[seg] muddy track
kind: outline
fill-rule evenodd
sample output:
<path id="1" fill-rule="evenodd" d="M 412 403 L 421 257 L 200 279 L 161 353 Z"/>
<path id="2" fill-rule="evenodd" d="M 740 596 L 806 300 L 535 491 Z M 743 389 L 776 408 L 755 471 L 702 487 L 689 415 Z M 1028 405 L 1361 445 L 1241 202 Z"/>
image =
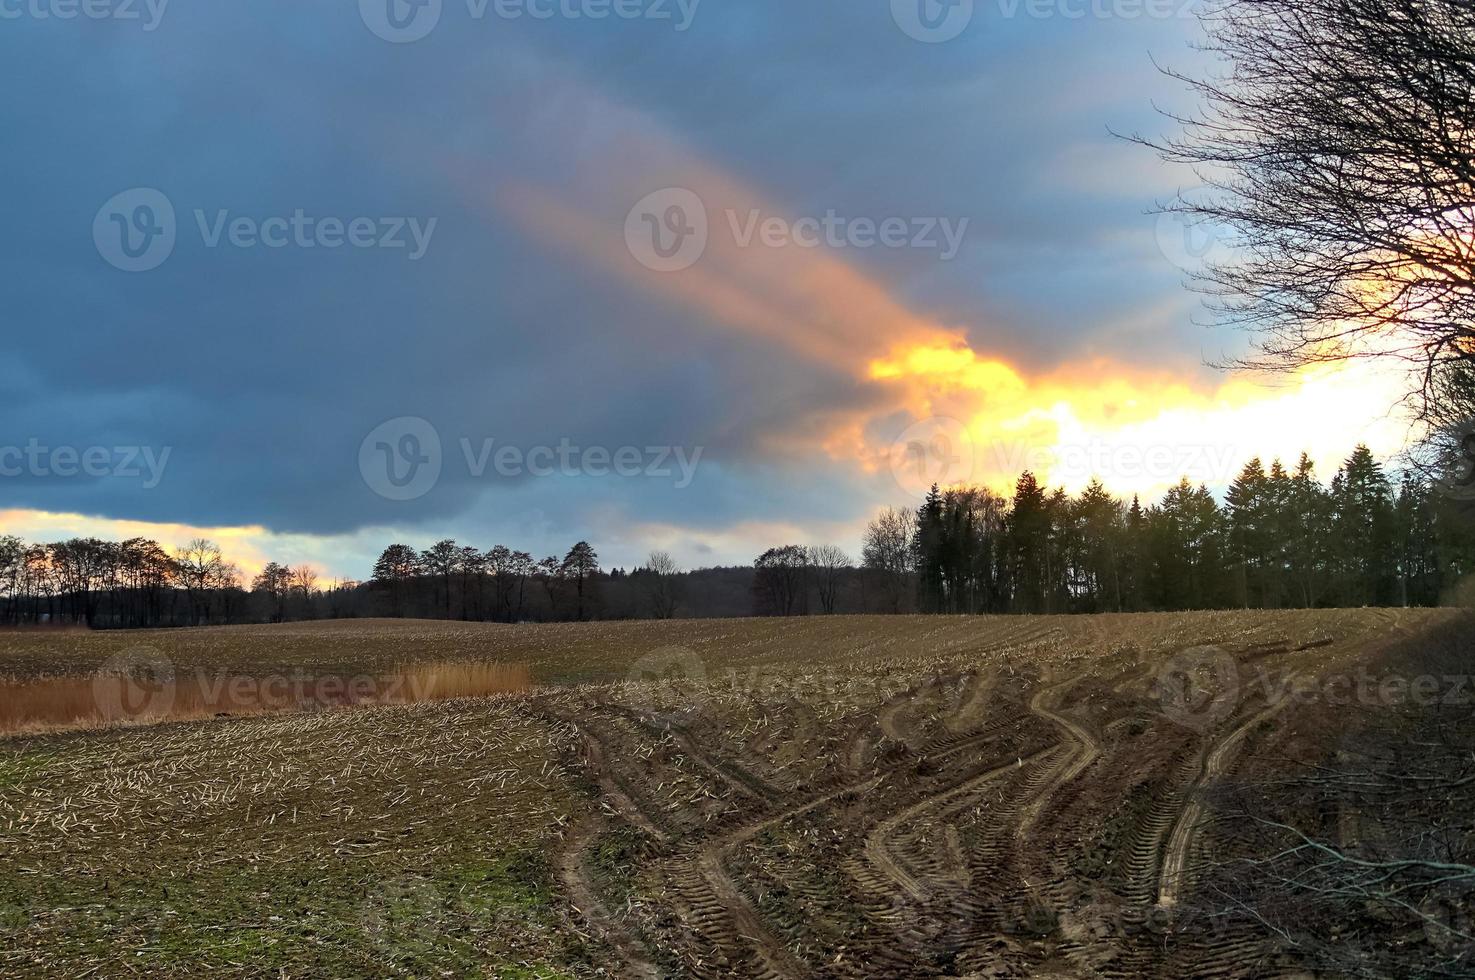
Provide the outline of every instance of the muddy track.
<path id="1" fill-rule="evenodd" d="M 577 823 L 565 843 L 558 860 L 559 879 L 575 912 L 593 931 L 597 939 L 620 956 L 623 966 L 622 975 L 642 980 L 660 980 L 661 972 L 648 957 L 645 949 L 605 907 L 598 896 L 587 866 L 590 850 L 604 828 L 603 822 L 595 816 Z"/>
<path id="2" fill-rule="evenodd" d="M 641 980 L 659 980 L 662 974 L 652 961 L 643 943 L 627 925 L 604 904 L 589 866 L 590 854 L 599 837 L 608 829 L 609 819 L 596 813 L 577 821 L 566 838 L 556 860 L 558 877 L 574 912 L 598 941 L 618 955 L 625 975 Z M 616 817 L 634 826 L 659 843 L 669 839 L 619 786 L 607 761 L 604 746 L 593 732 L 569 720 L 565 711 L 546 711 L 546 717 L 566 722 L 581 741 L 588 770 L 595 779 L 607 804 L 611 806 Z"/>
<path id="3" fill-rule="evenodd" d="M 1092 977 L 1280 975 L 1274 940 L 1241 923 L 1205 933 L 1193 925 L 1205 913 L 1194 891 L 1194 866 L 1229 842 L 1210 820 L 1208 789 L 1264 763 L 1259 731 L 1281 707 L 1251 696 L 1218 729 L 1205 733 L 1176 724 L 1156 700 L 1151 680 L 1184 642 L 1211 642 L 1281 681 L 1354 657 L 1363 649 L 1317 619 L 1267 618 L 1236 632 L 1231 614 L 1135 636 L 1127 646 L 1109 629 L 1086 646 L 1047 639 L 1070 631 L 1058 624 L 998 624 L 977 648 L 958 647 L 958 660 L 924 658 L 898 665 L 896 679 L 868 672 L 831 702 L 693 698 L 699 708 L 668 720 L 598 691 L 560 712 L 584 760 L 601 812 L 576 824 L 555 866 L 586 935 L 610 950 L 609 972 L 619 977 L 797 978 Z M 601 841 L 617 826 L 639 833 L 639 847 L 620 837 L 630 876 L 617 887 L 593 861 Z M 1400 616 L 1369 613 L 1375 636 L 1397 633 Z M 1026 656 L 982 661 L 980 651 L 1013 648 Z M 1335 661 L 1302 652 L 1336 642 Z"/>
<path id="4" fill-rule="evenodd" d="M 1158 906 L 1170 908 L 1177 904 L 1186 885 L 1190 866 L 1191 850 L 1206 809 L 1201 794 L 1213 782 L 1226 776 L 1237 758 L 1240 748 L 1247 737 L 1258 725 L 1273 718 L 1288 706 L 1292 699 L 1285 698 L 1274 701 L 1237 726 L 1208 752 L 1200 774 L 1187 791 L 1188 802 L 1181 812 L 1166 845 L 1162 861 L 1158 894 Z M 1295 679 L 1295 673 L 1285 678 L 1287 684 Z"/>
<path id="5" fill-rule="evenodd" d="M 900 827 L 911 827 L 914 834 L 932 828 L 935 814 L 929 819 L 929 811 L 958 805 L 995 780 L 1028 770 L 1034 780 L 1041 780 L 1035 766 L 1044 764 L 1048 773 L 1020 823 L 1018 832 L 1021 836 L 1027 829 L 1026 823 L 1035 817 L 1054 788 L 1091 763 L 1097 753 L 1095 741 L 1083 728 L 1043 707 L 1044 701 L 1075 682 L 1070 681 L 1040 692 L 1029 706 L 1036 715 L 1064 729 L 1076 741 L 1040 751 L 977 775 L 969 776 L 929 794 L 877 825 L 866 837 L 864 848 L 867 861 L 915 900 L 924 901 L 932 892 L 895 858 L 891 842 Z M 939 760 L 973 747 L 991 737 L 984 732 L 966 738 L 953 748 L 939 752 L 933 750 L 922 754 L 929 760 Z M 940 832 L 957 834 L 950 825 L 943 824 Z"/>
<path id="6" fill-rule="evenodd" d="M 808 974 L 780 939 L 770 934 L 767 925 L 742 892 L 727 874 L 724 863 L 728 854 L 768 830 L 830 804 L 842 796 L 865 793 L 873 788 L 882 780 L 878 777 L 857 785 L 844 787 L 728 833 L 701 848 L 694 860 L 713 895 L 721 901 L 730 921 L 730 928 L 718 931 L 725 945 L 737 940 L 748 945 L 750 952 L 761 968 L 756 975 L 762 977 L 800 978 Z"/>
<path id="7" fill-rule="evenodd" d="M 782 794 L 780 790 L 737 765 L 716 759 L 696 745 L 686 727 L 669 721 L 660 721 L 638 711 L 602 701 L 596 708 L 625 718 L 639 725 L 656 737 L 669 736 L 686 755 L 737 794 L 766 802 L 777 798 Z"/>
<path id="8" fill-rule="evenodd" d="M 712 976 L 750 976 L 762 978 L 795 978 L 805 976 L 805 970 L 786 947 L 782 939 L 774 934 L 727 872 L 724 861 L 731 852 L 767 830 L 829 804 L 840 797 L 872 790 L 882 779 L 877 776 L 859 783 L 839 788 L 756 819 L 749 819 L 700 846 L 683 848 L 660 864 L 688 914 L 688 924 L 719 953 L 722 968 Z M 761 782 L 731 765 L 715 761 L 694 746 L 684 733 L 677 735 L 675 726 L 646 725 L 654 737 L 669 735 L 712 776 L 736 790 L 748 794 L 756 808 L 770 802 L 777 792 L 770 789 L 760 797 L 750 787 Z M 637 825 L 649 825 L 650 820 L 632 804 L 632 813 L 621 813 Z M 601 703 L 595 708 L 629 716 L 626 709 Z M 708 975 L 701 961 L 690 965 L 694 976 Z M 601 751 L 597 758 L 602 765 L 609 766 Z M 592 898 L 592 890 L 586 886 L 583 891 Z"/>
<path id="9" fill-rule="evenodd" d="M 589 769 L 595 776 L 606 800 L 612 805 L 618 817 L 628 821 L 655 840 L 663 843 L 669 840 L 668 835 L 654 824 L 617 783 L 606 760 L 603 746 L 592 732 L 584 731 L 585 751 Z"/>
<path id="10" fill-rule="evenodd" d="M 980 903 L 968 894 L 972 876 L 969 860 L 960 847 L 958 829 L 948 818 L 993 783 L 1009 777 L 1023 777 L 1023 784 L 1014 804 L 998 816 L 1012 819 L 1012 825 L 996 826 L 985 857 L 993 867 L 1012 866 L 1022 875 L 1027 865 L 1023 845 L 1036 821 L 1059 788 L 1080 776 L 1101 755 L 1097 741 L 1084 726 L 1053 709 L 1058 699 L 1079 681 L 1075 677 L 1038 692 L 1030 702 L 1031 712 L 1067 736 L 1060 744 L 956 782 L 930 794 L 879 823 L 865 838 L 864 853 L 869 864 L 881 877 L 865 875 L 860 882 L 874 890 L 879 883 L 900 889 L 910 900 L 921 905 L 962 887 L 952 898 L 955 915 L 960 909 L 965 920 L 981 924 Z M 922 855 L 903 860 L 896 850 L 925 836 L 933 843 Z M 1003 848 L 1000 836 L 1012 829 L 1013 848 Z"/>
<path id="11" fill-rule="evenodd" d="M 1056 711 L 1053 706 L 1057 699 L 1079 682 L 1080 678 L 1072 678 L 1043 690 L 1035 695 L 1030 704 L 1031 711 L 1063 730 L 1068 738 L 1069 753 L 1063 760 L 1059 769 L 1022 814 L 1016 829 L 1016 838 L 1022 840 L 1028 837 L 1051 798 L 1058 789 L 1077 778 L 1101 756 L 1100 747 L 1094 736 L 1083 726 L 1074 720 Z"/>
<path id="12" fill-rule="evenodd" d="M 925 901 L 932 893 L 932 889 L 925 885 L 897 861 L 892 852 L 891 841 L 900 826 L 916 824 L 929 809 L 944 807 L 964 799 L 996 780 L 1018 774 L 1025 766 L 1032 766 L 1058 750 L 1046 749 L 1027 758 L 1003 765 L 967 779 L 940 792 L 930 795 L 883 821 L 865 837 L 864 851 L 867 860 L 891 882 L 902 889 L 915 901 Z"/>
<path id="13" fill-rule="evenodd" d="M 953 732 L 964 730 L 970 723 L 970 719 L 981 717 L 993 687 L 989 670 L 981 666 L 976 669 L 933 677 L 893 696 L 882 708 L 877 720 L 881 732 L 894 741 L 909 742 L 912 733 L 902 730 L 901 715 L 909 709 L 919 711 L 924 710 L 931 695 L 966 681 L 970 687 L 963 693 L 965 700 L 941 722 Z M 968 659 L 980 658 L 1006 650 L 1019 650 L 1063 632 L 1060 627 L 1036 624 L 1016 626 L 982 646 L 964 652 Z"/>

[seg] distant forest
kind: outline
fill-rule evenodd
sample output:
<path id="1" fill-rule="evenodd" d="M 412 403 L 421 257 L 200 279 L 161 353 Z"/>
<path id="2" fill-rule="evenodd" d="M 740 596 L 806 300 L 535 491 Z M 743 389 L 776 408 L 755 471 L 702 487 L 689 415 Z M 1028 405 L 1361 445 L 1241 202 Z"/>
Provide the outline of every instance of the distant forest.
<path id="1" fill-rule="evenodd" d="M 777 545 L 745 567 L 682 571 L 666 553 L 655 552 L 642 568 L 604 570 L 592 545 L 579 541 L 563 556 L 535 557 L 500 545 L 485 551 L 446 539 L 422 551 L 400 543 L 385 548 L 367 581 L 323 583 L 312 569 L 271 563 L 248 583 L 212 542 L 197 540 L 171 554 L 154 541 L 78 539 L 37 546 L 0 536 L 0 623 L 11 626 L 76 624 L 99 628 L 136 628 L 385 616 L 510 622 L 682 617 L 791 616 L 854 613 L 1073 613 L 1198 609 L 1434 605 L 1454 601 L 1457 588 L 1475 569 L 1475 527 L 1466 504 L 1443 496 L 1416 472 L 1391 477 L 1365 447 L 1359 447 L 1326 485 L 1304 455 L 1292 470 L 1254 460 L 1236 478 L 1220 504 L 1206 488 L 1183 481 L 1152 506 L 1116 498 L 1095 482 L 1078 496 L 1043 487 L 1030 472 L 1020 477 L 1011 500 L 982 488 L 933 489 L 918 510 L 888 508 L 871 521 L 856 559 L 834 545 Z"/>

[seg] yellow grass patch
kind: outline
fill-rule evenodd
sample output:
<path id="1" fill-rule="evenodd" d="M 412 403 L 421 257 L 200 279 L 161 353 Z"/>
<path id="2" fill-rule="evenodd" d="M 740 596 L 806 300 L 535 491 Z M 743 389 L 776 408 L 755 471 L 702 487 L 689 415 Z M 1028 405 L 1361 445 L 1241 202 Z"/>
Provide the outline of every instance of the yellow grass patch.
<path id="1" fill-rule="evenodd" d="M 524 692 L 533 688 L 532 670 L 525 664 L 442 661 L 406 666 L 386 676 L 311 675 L 303 673 L 262 677 L 201 672 L 164 677 L 135 674 L 105 674 L 15 679 L 0 678 L 0 735 L 204 719 L 219 716 L 256 715 L 370 705 L 419 703 Z"/>
<path id="2" fill-rule="evenodd" d="M 451 661 L 447 660 L 403 667 L 397 674 L 404 686 L 404 700 L 418 702 L 525 692 L 534 686 L 530 667 L 525 664 Z"/>

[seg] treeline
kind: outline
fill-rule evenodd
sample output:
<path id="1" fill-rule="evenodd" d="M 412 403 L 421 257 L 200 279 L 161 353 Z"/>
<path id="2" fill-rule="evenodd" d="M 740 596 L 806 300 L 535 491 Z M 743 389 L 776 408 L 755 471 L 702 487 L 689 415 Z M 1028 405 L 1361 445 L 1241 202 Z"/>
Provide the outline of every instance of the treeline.
<path id="1" fill-rule="evenodd" d="M 89 537 L 33 546 L 11 535 L 0 537 L 0 626 L 81 625 L 96 628 L 145 628 L 255 622 L 347 614 L 357 585 L 345 582 L 321 587 L 316 572 L 305 566 L 294 569 L 272 564 L 248 589 L 238 568 L 226 560 L 217 544 L 199 538 L 172 553 L 153 540 L 138 538 L 116 543 Z"/>
<path id="2" fill-rule="evenodd" d="M 767 550 L 749 567 L 681 570 L 668 554 L 656 551 L 641 568 L 603 570 L 594 547 L 581 540 L 564 554 L 542 557 L 500 545 L 484 550 L 445 539 L 422 551 L 398 542 L 384 549 L 367 581 L 322 583 L 314 569 L 270 563 L 248 582 L 210 541 L 196 540 L 170 554 L 155 541 L 78 539 L 38 546 L 0 536 L 0 625 L 74 624 L 100 628 L 135 628 L 383 616 L 502 622 L 857 613 L 1037 613 L 1440 604 L 1475 570 L 1475 530 L 1468 513 L 1412 472 L 1394 479 L 1360 446 L 1326 485 L 1304 455 L 1292 470 L 1251 460 L 1232 484 L 1222 504 L 1205 488 L 1182 481 L 1153 506 L 1114 497 L 1096 482 L 1077 496 L 1045 488 L 1029 472 L 1020 477 L 1010 500 L 983 488 L 934 489 L 917 510 L 889 508 L 869 523 L 858 562 L 836 546 L 785 545 Z"/>
<path id="3" fill-rule="evenodd" d="M 1011 502 L 983 489 L 933 490 L 917 512 L 888 511 L 866 531 L 865 566 L 884 579 L 898 611 L 910 600 L 918 611 L 937 613 L 1041 613 L 1248 608 L 1438 605 L 1475 569 L 1475 540 L 1468 514 L 1414 473 L 1402 474 L 1397 487 L 1365 447 L 1359 447 L 1325 486 L 1316 477 L 1312 461 L 1303 455 L 1292 471 L 1273 461 L 1268 471 L 1257 458 L 1245 465 L 1220 504 L 1206 488 L 1182 481 L 1153 506 L 1116 499 L 1096 481 L 1077 497 L 1043 488 L 1029 472 L 1020 477 Z"/>
<path id="4" fill-rule="evenodd" d="M 242 624 L 367 617 L 442 618 L 506 622 L 689 616 L 743 616 L 749 612 L 752 569 L 714 568 L 682 573 L 668 556 L 657 552 L 642 569 L 602 571 L 595 549 L 581 541 L 563 555 L 534 560 L 530 554 L 499 545 L 484 551 L 446 539 L 420 552 L 405 544 L 391 544 L 377 560 L 370 580 L 322 582 L 315 568 L 271 562 L 250 580 L 225 558 L 216 544 L 202 538 L 172 552 L 148 538 L 116 542 L 89 538 L 34 545 L 6 535 L 0 538 L 0 626 L 83 626 L 100 629 Z"/>

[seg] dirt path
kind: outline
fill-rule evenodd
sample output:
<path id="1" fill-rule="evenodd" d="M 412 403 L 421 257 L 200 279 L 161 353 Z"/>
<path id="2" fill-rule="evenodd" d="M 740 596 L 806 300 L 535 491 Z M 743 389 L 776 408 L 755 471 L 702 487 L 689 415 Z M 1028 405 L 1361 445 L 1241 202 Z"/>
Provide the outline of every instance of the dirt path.
<path id="1" fill-rule="evenodd" d="M 604 812 L 573 829 L 555 872 L 576 910 L 575 926 L 608 951 L 610 975 L 646 980 L 660 975 L 708 980 L 787 980 L 887 976 L 890 980 L 982 976 L 1251 976 L 1267 950 L 1296 959 L 1250 926 L 1218 935 L 1163 933 L 1160 909 L 1191 904 L 1196 866 L 1219 836 L 1206 793 L 1214 784 L 1275 769 L 1259 732 L 1283 707 L 1256 693 L 1209 733 L 1170 724 L 1151 702 L 1150 685 L 1165 655 L 1189 640 L 1220 646 L 1245 666 L 1280 674 L 1324 672 L 1328 656 L 1361 657 L 1357 646 L 1311 655 L 1340 625 L 1329 615 L 1256 616 L 1226 612 L 1206 617 L 1105 619 L 1101 637 L 1048 638 L 1062 627 L 991 627 L 1014 652 L 983 660 L 971 644 L 958 644 L 957 659 L 926 656 L 899 663 L 890 677 L 864 670 L 823 709 L 815 701 L 721 700 L 666 720 L 599 688 L 557 704 L 588 764 L 588 781 Z M 596 861 L 604 830 L 623 826 L 642 835 L 632 861 L 632 910 Z M 1372 632 L 1398 636 L 1400 613 L 1365 613 Z"/>
<path id="2" fill-rule="evenodd" d="M 1050 764 L 1053 771 L 1035 793 L 1016 824 L 1016 839 L 1024 839 L 1056 790 L 1085 771 L 1100 754 L 1098 743 L 1085 727 L 1046 706 L 1080 679 L 1072 678 L 1040 691 L 1030 702 L 1031 711 L 1064 731 L 1069 739 L 1057 746 L 970 778 L 919 801 L 881 822 L 865 837 L 864 852 L 869 863 L 916 901 L 925 901 L 931 890 L 897 859 L 890 845 L 901 827 L 915 824 L 927 826 L 924 814 L 967 797 L 993 781 L 1055 756 L 1056 760 Z"/>
<path id="3" fill-rule="evenodd" d="M 865 793 L 883 781 L 877 777 L 860 784 L 845 787 L 736 830 L 703 847 L 695 859 L 702 875 L 713 892 L 722 902 L 739 938 L 747 943 L 770 976 L 797 979 L 808 975 L 806 968 L 794 959 L 785 944 L 771 934 L 765 922 L 725 871 L 724 861 L 730 852 L 769 829 L 806 814 L 848 794 Z"/>
<path id="4" fill-rule="evenodd" d="M 617 783 L 607 762 L 603 745 L 592 732 L 580 729 L 585 741 L 586 757 L 604 796 L 614 807 L 618 815 L 658 841 L 668 842 L 668 835 L 654 824 Z"/>
<path id="5" fill-rule="evenodd" d="M 1016 829 L 1016 838 L 1022 840 L 1027 837 L 1052 796 L 1059 788 L 1080 776 L 1101 755 L 1099 743 L 1085 727 L 1047 705 L 1079 682 L 1079 676 L 1045 689 L 1036 694 L 1030 703 L 1031 711 L 1065 731 L 1074 745 L 1066 759 L 1062 761 L 1061 768 L 1040 790 L 1021 816 Z"/>
<path id="6" fill-rule="evenodd" d="M 601 941 L 618 952 L 625 966 L 622 975 L 639 980 L 660 980 L 661 973 L 649 959 L 640 943 L 603 906 L 597 895 L 587 870 L 588 851 L 603 828 L 603 822 L 598 817 L 590 817 L 576 824 L 559 856 L 558 867 L 559 878 L 575 911 L 596 934 Z"/>
<path id="7" fill-rule="evenodd" d="M 767 978 L 802 978 L 808 973 L 776 936 L 726 871 L 725 859 L 734 850 L 769 829 L 821 807 L 847 794 L 866 793 L 883 781 L 881 776 L 854 783 L 731 829 L 693 851 L 671 857 L 669 874 L 678 893 L 683 894 L 692 914 L 690 923 L 717 948 L 727 950 L 735 959 L 751 961 L 756 976 Z M 598 831 L 598 822 L 590 822 L 566 847 L 560 866 L 561 877 L 582 914 L 611 946 L 618 949 L 634 977 L 645 978 L 658 975 L 635 941 L 602 908 L 585 869 L 585 852 Z M 770 802 L 778 792 L 739 767 L 713 759 L 697 747 L 683 728 L 643 726 L 655 737 L 669 736 L 705 771 L 758 807 Z M 671 842 L 616 784 L 605 749 L 594 734 L 586 732 L 588 758 L 606 795 L 615 801 L 622 816 L 666 843 Z M 595 706 L 629 718 L 630 713 L 611 704 Z"/>
<path id="8" fill-rule="evenodd" d="M 994 679 L 990 674 L 997 664 L 964 672 L 936 676 L 892 697 L 882 709 L 878 721 L 881 731 L 892 740 L 910 743 L 915 732 L 908 730 L 914 726 L 901 719 L 903 712 L 924 707 L 918 703 L 924 695 L 929 698 L 950 684 L 966 681 L 969 685 L 957 710 L 942 721 L 945 728 L 955 733 L 965 730 L 975 719 L 981 719 L 994 685 Z M 1041 625 L 1018 625 L 1011 628 L 985 645 L 967 652 L 968 658 L 979 658 L 1002 651 L 1024 648 L 1060 633 L 1060 627 Z"/>
<path id="9" fill-rule="evenodd" d="M 983 773 L 939 793 L 925 798 L 882 822 L 867 835 L 864 845 L 864 853 L 871 864 L 915 900 L 924 902 L 931 892 L 895 859 L 890 847 L 890 841 L 900 826 L 914 822 L 927 811 L 964 798 L 997 779 L 1018 773 L 1021 769 L 1033 765 L 1059 749 L 1051 748 Z M 952 839 L 956 842 L 956 830 Z"/>
<path id="10" fill-rule="evenodd" d="M 1201 797 L 1203 789 L 1226 774 L 1236 759 L 1240 746 L 1255 727 L 1280 713 L 1293 699 L 1281 697 L 1235 728 L 1210 751 L 1199 776 L 1187 791 L 1188 802 L 1180 814 L 1165 847 L 1159 881 L 1158 906 L 1169 909 L 1177 904 L 1186 881 L 1186 874 L 1192 845 L 1205 811 Z M 1296 675 L 1292 673 L 1285 678 L 1285 684 L 1293 683 Z"/>

